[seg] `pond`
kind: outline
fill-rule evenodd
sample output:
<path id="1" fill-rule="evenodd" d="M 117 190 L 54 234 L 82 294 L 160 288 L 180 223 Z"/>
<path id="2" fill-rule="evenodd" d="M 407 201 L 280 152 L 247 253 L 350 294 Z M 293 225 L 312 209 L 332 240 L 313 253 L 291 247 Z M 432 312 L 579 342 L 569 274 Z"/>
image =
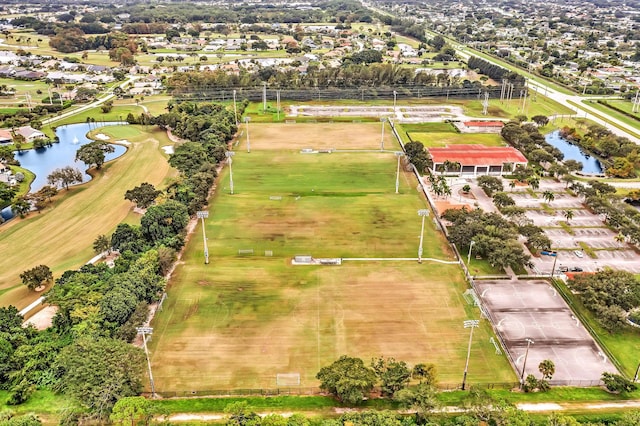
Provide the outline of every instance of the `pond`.
<path id="1" fill-rule="evenodd" d="M 86 137 L 87 132 L 96 128 L 94 123 L 79 123 L 57 127 L 56 132 L 60 142 L 54 143 L 51 147 L 35 150 L 26 150 L 16 154 L 15 158 L 20 162 L 22 166 L 37 175 L 31 185 L 30 192 L 36 192 L 47 184 L 47 177 L 53 170 L 64 167 L 69 166 L 85 171 L 88 167 L 82 162 L 75 162 L 75 155 L 79 147 L 92 141 Z M 126 151 L 126 147 L 122 145 L 113 145 L 115 151 L 106 155 L 105 160 L 109 161 L 123 155 Z M 0 215 L 6 220 L 13 216 L 9 206 L 1 211 Z M 125 123 L 115 122 L 100 123 L 101 126 L 123 125 Z M 83 177 L 84 182 L 91 180 L 91 176 L 85 173 Z"/>
<path id="2" fill-rule="evenodd" d="M 583 152 L 580 147 L 571 143 L 559 135 L 559 131 L 555 131 L 548 134 L 545 137 L 546 142 L 560 150 L 564 155 L 564 160 L 569 160 L 571 159 L 579 161 L 583 164 L 582 172 L 589 173 L 601 173 L 603 172 L 601 164 L 598 159 Z"/>

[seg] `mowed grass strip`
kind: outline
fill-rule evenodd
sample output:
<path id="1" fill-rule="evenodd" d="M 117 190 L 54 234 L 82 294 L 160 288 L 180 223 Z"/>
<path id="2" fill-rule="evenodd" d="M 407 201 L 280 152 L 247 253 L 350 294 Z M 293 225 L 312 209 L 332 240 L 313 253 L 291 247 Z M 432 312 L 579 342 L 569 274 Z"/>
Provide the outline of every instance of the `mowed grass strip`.
<path id="1" fill-rule="evenodd" d="M 134 136 L 134 128 L 126 131 L 132 143 L 126 154 L 114 161 L 107 163 L 91 182 L 61 192 L 51 208 L 40 214 L 32 212 L 27 219 L 12 221 L 0 227 L 0 290 L 13 288 L 0 296 L 0 306 L 15 305 L 23 308 L 40 295 L 30 291 L 20 284 L 19 274 L 39 264 L 49 265 L 57 278 L 64 270 L 79 267 L 93 256 L 92 243 L 98 235 L 110 233 L 128 215 L 132 204 L 124 199 L 124 192 L 146 181 L 159 187 L 167 177 L 173 173 L 158 146 L 169 143 L 165 133 L 159 129 L 147 133 L 138 128 L 139 134 Z M 117 128 L 104 128 L 99 131 L 106 134 L 118 134 L 122 131 Z"/>
<path id="2" fill-rule="evenodd" d="M 442 381 L 453 383 L 461 381 L 469 332 L 462 327 L 462 320 L 479 317 L 479 311 L 465 304 L 462 294 L 466 288 L 459 265 L 409 261 L 345 261 L 342 266 L 291 266 L 292 255 L 309 253 L 315 257 L 416 257 L 421 223 L 416 211 L 426 206 L 416 189 L 417 181 L 409 174 L 401 173 L 400 194 L 395 194 L 396 157 L 391 153 L 361 152 L 322 154 L 302 154 L 295 150 L 259 150 L 270 142 L 261 140 L 251 126 L 251 154 L 238 149 L 233 162 L 234 195 L 229 195 L 229 169 L 223 172 L 206 221 L 210 263 L 204 265 L 202 233 L 197 228 L 171 281 L 164 308 L 153 321 L 152 361 L 156 388 L 159 392 L 196 390 L 273 388 L 285 386 L 276 381 L 277 373 L 300 373 L 300 387 L 316 387 L 315 373 L 345 353 L 368 361 L 376 356 L 391 356 L 411 363 L 436 362 Z M 489 327 L 485 323 L 474 337 L 470 381 L 514 381 L 514 377 L 504 357 L 495 355 Z M 430 220 L 426 221 L 424 257 L 454 260 L 453 254 Z M 305 143 L 299 133 L 310 132 L 308 125 L 277 124 L 289 130 L 290 149 Z M 344 136 L 334 135 L 336 149 L 351 145 L 351 123 L 343 127 Z M 379 141 L 380 124 L 365 128 L 369 134 L 357 137 Z M 273 134 L 282 130 L 266 129 L 262 134 Z M 285 139 L 278 142 L 286 149 Z"/>

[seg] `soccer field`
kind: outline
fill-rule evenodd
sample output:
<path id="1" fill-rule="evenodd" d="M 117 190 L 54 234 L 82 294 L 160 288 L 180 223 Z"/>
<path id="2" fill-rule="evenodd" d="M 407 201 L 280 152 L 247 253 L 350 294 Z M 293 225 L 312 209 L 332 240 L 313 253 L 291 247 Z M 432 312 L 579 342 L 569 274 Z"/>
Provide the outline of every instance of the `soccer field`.
<path id="1" fill-rule="evenodd" d="M 416 258 L 421 224 L 417 211 L 426 205 L 417 188 L 417 181 L 410 173 L 400 172 L 400 193 L 395 195 L 396 159 L 393 150 L 400 149 L 387 132 L 384 146 L 392 151 L 380 152 L 380 124 L 250 124 L 251 153 L 247 152 L 246 139 L 242 136 L 232 163 L 234 194 L 229 192 L 229 167 L 222 174 L 205 224 L 211 263 L 204 265 L 202 228 L 198 225 L 169 284 L 167 301 L 153 322 L 152 364 L 157 392 L 284 387 L 276 380 L 278 374 L 299 373 L 301 387 L 317 387 L 316 372 L 345 353 L 368 361 L 375 356 L 395 357 L 410 364 L 435 362 L 441 382 L 461 382 L 469 333 L 462 325 L 463 319 L 479 318 L 479 311 L 465 304 L 462 294 L 467 288 L 459 265 L 400 260 L 378 261 L 344 261 L 341 266 L 291 266 L 291 258 L 296 255 L 349 258 Z M 494 354 L 489 325 L 485 323 L 474 336 L 469 374 L 470 381 L 511 381 L 515 378 L 505 358 Z M 455 258 L 430 219 L 425 222 L 424 256 L 450 261 Z M 299 149 L 308 147 L 340 150 L 332 153 L 302 154 Z"/>

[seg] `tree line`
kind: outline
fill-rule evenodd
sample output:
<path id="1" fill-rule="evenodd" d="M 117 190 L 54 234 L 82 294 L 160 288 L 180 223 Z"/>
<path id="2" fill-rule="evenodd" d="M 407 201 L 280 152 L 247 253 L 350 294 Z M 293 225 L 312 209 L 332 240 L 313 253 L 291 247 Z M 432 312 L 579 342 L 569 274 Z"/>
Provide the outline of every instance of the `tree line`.
<path id="1" fill-rule="evenodd" d="M 144 367 L 144 352 L 128 343 L 136 337 L 136 328 L 147 319 L 149 304 L 158 301 L 164 291 L 166 274 L 184 243 L 189 215 L 206 204 L 207 195 L 216 175 L 216 166 L 225 156 L 226 145 L 236 131 L 235 122 L 222 105 L 214 104 L 193 105 L 173 104 L 171 123 L 181 135 L 193 137 L 193 141 L 183 143 L 169 162 L 180 170 L 180 176 L 163 192 L 142 185 L 122 195 L 147 207 L 138 227 L 121 222 L 111 236 L 99 236 L 94 244 L 97 249 L 113 248 L 121 252 L 111 268 L 102 263 L 64 272 L 45 296 L 46 302 L 59 307 L 51 327 L 42 331 L 22 326 L 23 319 L 15 307 L 0 308 L 0 389 L 9 391 L 8 404 L 19 404 L 29 399 L 36 389 L 49 389 L 66 394 L 77 402 L 77 408 L 66 413 L 62 421 L 72 424 L 84 419 L 106 419 L 117 400 L 141 393 Z M 47 266 L 40 265 L 23 273 L 24 282 L 40 284 L 52 278 Z M 153 200 L 162 195 L 161 202 L 153 205 Z"/>
<path id="2" fill-rule="evenodd" d="M 468 65 L 469 69 L 476 69 L 482 74 L 486 75 L 492 79 L 499 82 L 503 80 L 507 80 L 518 85 L 524 85 L 525 81 L 524 77 L 517 73 L 510 71 L 507 69 L 489 62 L 476 56 L 470 56 L 468 60 Z"/>

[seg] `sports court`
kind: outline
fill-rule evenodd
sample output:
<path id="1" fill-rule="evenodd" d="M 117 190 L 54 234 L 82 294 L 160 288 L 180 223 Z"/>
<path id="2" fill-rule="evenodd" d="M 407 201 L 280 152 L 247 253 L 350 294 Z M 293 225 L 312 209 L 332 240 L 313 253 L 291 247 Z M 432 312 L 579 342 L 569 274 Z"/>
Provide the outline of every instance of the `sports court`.
<path id="1" fill-rule="evenodd" d="M 548 282 L 541 280 L 477 280 L 474 285 L 485 311 L 490 317 L 508 351 L 517 373 L 521 375 L 524 366 L 526 377 L 529 373 L 539 378 L 538 364 L 545 359 L 551 359 L 557 368 L 551 384 L 587 385 L 599 381 L 602 373 L 606 371 L 613 372 L 617 371 L 567 305 L 564 300 Z M 527 338 L 532 341 L 527 354 Z"/>

